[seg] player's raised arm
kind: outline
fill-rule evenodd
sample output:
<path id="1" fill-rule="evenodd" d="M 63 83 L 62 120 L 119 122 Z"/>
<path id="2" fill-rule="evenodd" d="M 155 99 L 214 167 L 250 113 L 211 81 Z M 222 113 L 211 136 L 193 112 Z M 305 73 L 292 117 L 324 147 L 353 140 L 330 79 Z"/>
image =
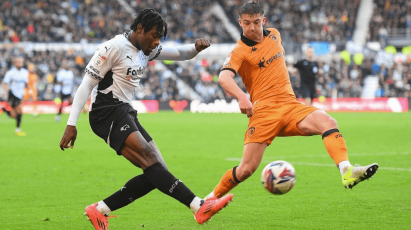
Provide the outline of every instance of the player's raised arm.
<path id="1" fill-rule="evenodd" d="M 197 54 L 210 46 L 210 42 L 206 39 L 202 38 L 196 40 L 195 44 L 190 44 L 174 47 L 162 47 L 161 51 L 159 48 L 158 52 L 160 52 L 157 58 L 154 57 L 150 60 L 154 59 L 163 60 L 177 60 L 175 61 L 184 60 L 188 60 L 194 58 Z"/>
<path id="2" fill-rule="evenodd" d="M 86 73 L 84 77 L 82 82 L 79 87 L 74 98 L 70 114 L 65 131 L 61 140 L 60 145 L 61 150 L 68 148 L 73 148 L 77 133 L 76 125 L 79 115 L 88 99 L 93 88 L 98 84 L 99 80 L 90 76 Z"/>
<path id="3" fill-rule="evenodd" d="M 251 117 L 253 114 L 253 107 L 251 102 L 248 98 L 246 94 L 241 90 L 233 79 L 235 75 L 232 71 L 228 70 L 222 70 L 220 73 L 218 82 L 225 91 L 236 98 L 239 102 L 239 106 L 242 114 L 247 114 L 247 117 Z"/>

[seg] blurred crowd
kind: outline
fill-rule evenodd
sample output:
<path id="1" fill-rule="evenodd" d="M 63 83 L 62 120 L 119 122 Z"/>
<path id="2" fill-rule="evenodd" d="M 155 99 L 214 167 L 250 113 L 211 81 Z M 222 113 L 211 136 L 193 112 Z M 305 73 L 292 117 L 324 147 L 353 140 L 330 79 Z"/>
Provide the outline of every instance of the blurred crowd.
<path id="1" fill-rule="evenodd" d="M 358 6 L 360 1 L 358 0 L 346 0 L 342 1 L 326 0 L 303 0 L 287 1 L 268 0 L 260 2 L 265 5 L 266 27 L 273 27 L 278 29 L 281 33 L 284 40 L 291 40 L 297 42 L 320 41 L 346 41 L 351 40 L 355 26 L 355 19 Z M 233 24 L 238 26 L 238 8 L 247 1 L 241 0 L 220 0 L 219 3 L 224 5 L 225 10 L 230 17 Z"/>
<path id="2" fill-rule="evenodd" d="M 401 33 L 405 33 L 405 29 L 411 29 L 411 1 L 405 0 L 374 0 L 374 6 L 375 4 L 373 15 L 370 22 L 370 28 L 368 36 L 368 40 L 373 41 L 378 41 L 384 44 L 384 40 L 386 40 L 388 33 L 395 37 Z"/>
<path id="3" fill-rule="evenodd" d="M 148 7 L 153 8 L 162 13 L 169 24 L 170 33 L 166 39 L 181 43 L 192 42 L 195 38 L 204 37 L 215 43 L 228 42 L 232 41 L 215 16 L 211 15 L 208 10 L 215 1 L 175 0 L 171 1 L 161 0 L 132 0 L 124 1 L 125 5 L 120 5 L 119 1 L 101 0 L 72 0 L 68 1 L 52 0 L 41 1 L 37 0 L 6 0 L 0 2 L 0 8 L 5 10 L 0 11 L 0 36 L 4 42 L 62 42 L 89 43 L 102 42 L 122 33 L 128 29 L 137 11 Z"/>
<path id="4" fill-rule="evenodd" d="M 221 4 L 233 23 L 237 25 L 238 16 L 236 11 L 246 0 L 212 0 L 206 1 L 184 0 L 127 0 L 123 1 L 95 0 L 71 0 L 67 1 L 49 0 L 45 1 L 33 0 L 7 0 L 0 2 L 0 7 L 5 10 L 0 11 L 0 36 L 4 45 L 0 50 L 0 79 L 4 77 L 6 71 L 11 68 L 12 57 L 23 56 L 27 64 L 34 63 L 39 79 L 38 86 L 39 100 L 54 100 L 58 95 L 55 89 L 55 76 L 63 61 L 67 60 L 69 65 L 75 76 L 75 89 L 81 83 L 84 68 L 90 59 L 90 54 L 82 51 L 31 51 L 15 48 L 6 48 L 8 44 L 27 41 L 32 42 L 99 43 L 127 30 L 136 12 L 149 6 L 162 13 L 168 23 L 169 35 L 166 40 L 182 43 L 193 43 L 197 37 L 207 38 L 213 43 L 234 43 L 217 18 L 210 13 L 210 9 L 214 3 Z M 286 1 L 267 0 L 261 2 L 265 8 L 267 20 L 265 27 L 275 27 L 281 32 L 283 40 L 301 43 L 312 41 L 339 41 L 344 42 L 350 40 L 353 32 L 359 1 L 306 0 Z M 153 99 L 161 101 L 194 99 L 188 91 L 193 92 L 205 102 L 211 102 L 217 99 L 225 99 L 229 101 L 233 98 L 224 92 L 218 83 L 218 75 L 224 60 L 197 59 L 192 61 L 171 63 L 156 61 L 150 62 L 145 75 L 141 82 L 141 90 L 135 95 L 135 99 Z M 334 97 L 360 97 L 365 83 L 365 78 L 370 75 L 379 77 L 379 88 L 374 96 L 381 97 L 403 96 L 410 97 L 411 71 L 410 61 L 387 66 L 380 64 L 372 57 L 367 57 L 360 63 L 339 59 L 323 62 L 319 61 L 319 71 L 316 84 L 317 96 Z M 383 30 L 391 27 L 406 28 L 411 27 L 411 2 L 404 0 L 374 0 L 376 7 L 371 21 L 370 40 L 378 40 L 384 34 Z M 291 62 L 287 64 L 292 85 L 297 97 L 302 97 L 299 90 L 301 78 Z M 245 91 L 240 76 L 235 76 L 236 83 Z"/>

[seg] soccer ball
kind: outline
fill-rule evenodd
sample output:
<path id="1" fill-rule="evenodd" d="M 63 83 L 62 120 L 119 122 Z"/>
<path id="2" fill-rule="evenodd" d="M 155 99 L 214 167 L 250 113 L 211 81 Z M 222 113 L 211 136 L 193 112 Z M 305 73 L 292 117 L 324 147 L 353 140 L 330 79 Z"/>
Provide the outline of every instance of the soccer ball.
<path id="1" fill-rule="evenodd" d="M 289 192 L 292 188 L 296 180 L 296 176 L 294 167 L 289 163 L 285 161 L 279 160 L 270 163 L 263 169 L 261 179 L 264 186 L 270 193 L 277 195 L 281 195 Z"/>

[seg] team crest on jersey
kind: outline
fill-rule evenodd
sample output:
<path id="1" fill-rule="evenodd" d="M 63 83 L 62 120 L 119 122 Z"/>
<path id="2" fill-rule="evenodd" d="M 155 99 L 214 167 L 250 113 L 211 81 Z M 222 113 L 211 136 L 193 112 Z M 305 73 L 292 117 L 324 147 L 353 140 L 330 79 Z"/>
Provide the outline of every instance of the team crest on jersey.
<path id="1" fill-rule="evenodd" d="M 249 138 L 251 138 L 255 132 L 255 127 L 250 127 L 247 132 Z"/>
<path id="2" fill-rule="evenodd" d="M 96 67 L 100 67 L 106 60 L 107 58 L 102 54 L 100 52 L 96 58 L 95 63 L 94 63 Z"/>
<path id="3" fill-rule="evenodd" d="M 270 34 L 272 35 L 269 35 L 269 39 L 270 38 L 275 41 L 278 42 L 277 38 L 274 34 Z"/>

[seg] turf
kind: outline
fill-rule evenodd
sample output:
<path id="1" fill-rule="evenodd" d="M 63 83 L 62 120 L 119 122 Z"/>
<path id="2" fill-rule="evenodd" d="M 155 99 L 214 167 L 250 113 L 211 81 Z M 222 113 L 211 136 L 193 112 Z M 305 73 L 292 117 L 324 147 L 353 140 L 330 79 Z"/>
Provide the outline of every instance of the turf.
<path id="1" fill-rule="evenodd" d="M 333 113 L 345 138 L 352 163 L 367 164 L 378 162 L 380 166 L 378 173 L 368 181 L 361 183 L 352 190 L 343 189 L 340 175 L 326 151 L 319 136 L 307 137 L 277 138 L 267 150 L 260 167 L 252 177 L 233 190 L 235 200 L 206 226 L 198 226 L 189 210 L 183 205 L 158 191 L 154 191 L 130 205 L 113 213 L 119 217 L 110 219 L 110 229 L 329 229 L 411 229 L 411 223 L 411 113 Z M 81 115 L 78 124 L 78 136 L 74 148 L 63 152 L 58 147 L 68 115 L 63 115 L 61 123 L 55 123 L 53 115 L 42 115 L 36 118 L 29 115 L 23 115 L 22 129 L 29 135 L 20 137 L 14 135 L 15 121 L 2 114 L 0 118 L 0 152 L 1 156 L 0 203 L 1 229 L 94 229 L 83 215 L 85 206 L 105 198 L 120 188 L 132 177 L 142 172 L 112 150 L 90 130 L 86 113 Z M 162 152 L 171 172 L 185 183 L 198 196 L 203 197 L 211 191 L 226 170 L 238 164 L 242 154 L 242 143 L 247 124 L 246 116 L 239 114 L 201 114 L 162 112 L 154 114 L 139 114 L 140 121 L 152 136 Z M 297 175 L 295 187 L 286 195 L 274 196 L 263 189 L 260 180 L 261 169 L 268 163 L 280 159 L 288 161 L 294 165 Z"/>

